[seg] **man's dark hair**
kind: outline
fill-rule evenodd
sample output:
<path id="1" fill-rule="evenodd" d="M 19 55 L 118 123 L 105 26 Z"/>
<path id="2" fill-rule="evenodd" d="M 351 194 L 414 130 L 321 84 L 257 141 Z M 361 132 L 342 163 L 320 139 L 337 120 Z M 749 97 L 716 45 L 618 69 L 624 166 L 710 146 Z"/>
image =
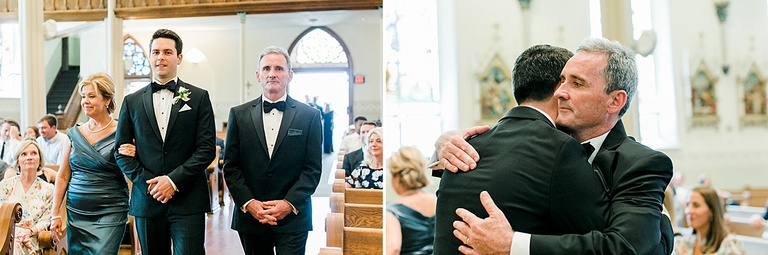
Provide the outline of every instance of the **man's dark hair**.
<path id="1" fill-rule="evenodd" d="M 359 116 L 355 117 L 353 122 L 356 122 L 360 120 L 367 121 L 367 118 L 363 116 Z"/>
<path id="2" fill-rule="evenodd" d="M 57 126 L 57 118 L 54 116 L 49 114 L 44 116 L 37 122 L 39 123 L 44 121 L 47 122 L 48 125 L 52 127 Z"/>
<path id="3" fill-rule="evenodd" d="M 364 122 L 361 126 L 361 127 L 365 125 L 373 125 L 374 127 L 378 127 L 377 123 L 368 121 Z"/>
<path id="4" fill-rule="evenodd" d="M 551 98 L 561 80 L 560 75 L 567 61 L 573 56 L 572 52 L 564 48 L 548 45 L 536 45 L 527 49 L 519 55 L 515 62 L 513 70 L 513 83 L 515 100 L 520 104 L 529 101 L 544 101 Z"/>
<path id="5" fill-rule="evenodd" d="M 11 119 L 9 119 L 5 121 L 7 123 L 12 126 L 13 126 L 17 127 L 20 131 L 21 132 L 20 126 L 19 126 L 18 122 L 15 121 Z"/>
<path id="6" fill-rule="evenodd" d="M 174 31 L 167 29 L 159 29 L 153 33 L 151 41 L 150 42 L 150 52 L 152 49 L 152 44 L 155 39 L 160 38 L 165 38 L 173 40 L 175 43 L 175 47 L 177 52 L 177 56 L 182 53 L 183 44 L 181 39 Z"/>

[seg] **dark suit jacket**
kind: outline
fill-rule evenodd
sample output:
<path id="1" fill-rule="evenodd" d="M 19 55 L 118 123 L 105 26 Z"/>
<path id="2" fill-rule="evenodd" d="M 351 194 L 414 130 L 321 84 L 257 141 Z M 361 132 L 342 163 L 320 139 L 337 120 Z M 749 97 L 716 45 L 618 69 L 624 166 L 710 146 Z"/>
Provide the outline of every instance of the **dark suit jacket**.
<path id="1" fill-rule="evenodd" d="M 607 228 L 603 231 L 595 231 L 582 235 L 549 236 L 535 235 L 531 237 L 531 254 L 671 254 L 673 247 L 673 232 L 668 218 L 661 216 L 662 201 L 665 189 L 671 178 L 673 172 L 671 160 L 664 154 L 646 147 L 627 136 L 620 120 L 609 133 L 593 162 L 594 170 L 601 172 L 602 186 L 611 199 Z"/>
<path id="2" fill-rule="evenodd" d="M 593 171 L 587 161 L 584 150 L 578 141 L 555 129 L 546 117 L 534 109 L 522 106 L 511 109 L 490 131 L 469 140 L 470 144 L 477 150 L 481 158 L 476 169 L 472 171 L 455 173 L 445 172 L 442 177 L 438 192 L 434 254 L 460 254 L 457 247 L 463 243 L 454 237 L 452 222 L 460 219 L 455 213 L 456 208 L 462 207 L 483 218 L 488 216 L 479 199 L 479 193 L 486 189 L 510 222 L 514 230 L 530 233 L 557 235 L 567 233 L 586 233 L 594 229 L 603 229 L 605 225 L 605 213 L 607 209 L 607 198 L 597 174 Z"/>
<path id="3" fill-rule="evenodd" d="M 116 137 L 116 146 L 135 141 L 136 157 L 124 156 L 115 151 L 115 158 L 120 168 L 133 183 L 129 214 L 140 217 L 150 217 L 161 216 L 167 211 L 173 214 L 184 215 L 208 212 L 210 208 L 205 174 L 205 170 L 215 157 L 215 128 L 213 112 L 208 91 L 183 82 L 179 79 L 177 84 L 190 90 L 189 101 L 180 100 L 172 105 L 165 143 L 161 137 L 154 112 L 151 85 L 132 94 L 125 96 L 120 113 Z M 164 205 L 147 194 L 147 180 L 164 175 L 170 177 L 179 191 Z M 185 105 L 189 106 L 191 110 L 179 111 Z"/>
<path id="4" fill-rule="evenodd" d="M 363 161 L 364 155 L 363 148 L 353 151 L 344 155 L 342 169 L 346 170 L 345 171 L 345 176 L 351 176 L 351 172 Z"/>
<path id="5" fill-rule="evenodd" d="M 269 158 L 263 123 L 262 96 L 249 102 L 232 108 L 229 115 L 224 165 L 223 169 L 226 182 L 235 202 L 236 208 L 232 221 L 232 228 L 243 233 L 260 233 L 271 229 L 275 232 L 282 233 L 312 230 L 312 213 L 311 196 L 314 192 L 321 176 L 322 155 L 322 130 L 320 112 L 290 97 L 286 98 L 286 108 L 283 115 L 272 158 Z M 248 213 L 242 212 L 239 208 L 251 199 L 262 201 L 286 199 L 299 211 L 298 215 L 291 213 L 283 219 L 277 222 L 277 227 L 260 223 Z"/>

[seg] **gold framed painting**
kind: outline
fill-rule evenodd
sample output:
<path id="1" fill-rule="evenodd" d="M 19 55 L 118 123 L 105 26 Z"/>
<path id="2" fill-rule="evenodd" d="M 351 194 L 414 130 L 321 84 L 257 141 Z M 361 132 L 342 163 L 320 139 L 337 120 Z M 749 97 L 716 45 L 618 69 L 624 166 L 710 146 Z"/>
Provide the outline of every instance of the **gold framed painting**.
<path id="1" fill-rule="evenodd" d="M 717 127 L 719 122 L 716 92 L 716 86 L 718 78 L 713 75 L 703 60 L 695 70 L 690 78 L 691 96 L 690 102 L 692 111 L 691 118 L 691 127 Z"/>
<path id="2" fill-rule="evenodd" d="M 740 102 L 743 102 L 741 122 L 741 126 L 768 126 L 768 113 L 766 107 L 766 79 L 759 69 L 756 64 L 752 64 L 749 70 L 745 76 L 739 80 L 739 85 L 742 86 L 739 95 L 741 98 Z"/>
<path id="3" fill-rule="evenodd" d="M 486 67 L 477 74 L 477 80 L 479 84 L 481 113 L 480 124 L 493 125 L 510 109 L 516 105 L 512 92 L 512 78 L 510 69 L 497 52 Z"/>

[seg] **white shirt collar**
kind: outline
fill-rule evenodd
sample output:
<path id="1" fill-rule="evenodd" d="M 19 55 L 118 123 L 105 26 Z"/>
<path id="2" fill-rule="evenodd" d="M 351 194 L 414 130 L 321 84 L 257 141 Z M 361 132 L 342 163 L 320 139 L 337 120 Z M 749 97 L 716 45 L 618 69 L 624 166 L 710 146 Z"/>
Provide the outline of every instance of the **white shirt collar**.
<path id="1" fill-rule="evenodd" d="M 597 153 L 600 149 L 610 131 L 607 132 L 601 135 L 587 140 L 583 142 L 581 144 L 590 143 L 595 149 L 590 156 L 589 154 L 588 162 L 591 164 L 593 161 Z"/>
<path id="2" fill-rule="evenodd" d="M 263 100 L 271 103 L 274 103 L 282 101 L 286 101 L 287 97 L 287 93 L 285 94 L 280 98 L 276 101 L 273 101 L 269 99 L 263 94 L 261 96 Z"/>
<path id="3" fill-rule="evenodd" d="M 171 81 L 173 81 L 177 83 L 178 83 L 178 76 L 175 77 L 167 82 L 166 83 L 162 83 L 162 84 L 158 81 L 159 80 L 153 79 L 153 82 L 160 84 L 160 85 L 164 85 Z"/>
<path id="4" fill-rule="evenodd" d="M 540 109 L 533 106 L 527 105 L 521 105 L 519 106 L 527 107 L 531 108 L 537 111 L 546 117 L 553 126 L 555 126 L 555 124 L 551 117 L 546 113 Z"/>

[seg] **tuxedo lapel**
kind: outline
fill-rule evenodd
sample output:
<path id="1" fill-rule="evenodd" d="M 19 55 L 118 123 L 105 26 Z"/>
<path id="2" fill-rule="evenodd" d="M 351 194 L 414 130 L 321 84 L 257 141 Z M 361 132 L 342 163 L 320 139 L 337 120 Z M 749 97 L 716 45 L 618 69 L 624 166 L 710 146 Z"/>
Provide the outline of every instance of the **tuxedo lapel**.
<path id="1" fill-rule="evenodd" d="M 179 100 L 175 103 L 173 103 L 169 119 L 167 131 L 172 130 L 180 109 L 182 106 L 186 104 L 186 101 L 180 100 Z M 180 89 L 185 83 L 179 79 L 178 82 L 178 88 Z M 178 94 L 178 92 L 176 92 L 177 93 L 173 93 L 175 98 Z M 172 134 L 167 132 L 166 135 L 170 134 Z"/>
<path id="2" fill-rule="evenodd" d="M 257 135 L 257 139 L 260 143 L 265 154 L 269 154 L 269 151 L 267 147 L 266 138 L 265 134 L 264 129 L 262 102 L 262 97 L 260 97 L 256 100 L 255 100 L 251 108 L 250 113 L 253 124 L 255 130 Z"/>
<path id="3" fill-rule="evenodd" d="M 593 167 L 604 182 L 605 188 L 610 197 L 611 193 L 611 190 L 613 186 L 613 178 L 617 168 L 619 155 L 618 148 L 626 137 L 626 133 L 623 126 L 623 123 L 620 119 L 609 133 L 595 157 L 593 161 Z"/>
<path id="4" fill-rule="evenodd" d="M 154 111 L 153 98 L 153 94 L 151 86 L 146 86 L 143 93 L 142 98 L 143 103 L 146 114 L 149 124 L 154 132 L 158 140 L 162 141 L 162 136 L 161 136 Z"/>
<path id="5" fill-rule="evenodd" d="M 275 146 L 274 151 L 277 151 L 291 126 L 293 120 L 296 114 L 296 108 L 295 110 L 296 105 L 295 105 L 297 101 L 294 100 L 288 96 L 286 99 L 286 107 L 283 113 L 283 117 L 281 123 L 279 132 L 277 137 Z"/>

